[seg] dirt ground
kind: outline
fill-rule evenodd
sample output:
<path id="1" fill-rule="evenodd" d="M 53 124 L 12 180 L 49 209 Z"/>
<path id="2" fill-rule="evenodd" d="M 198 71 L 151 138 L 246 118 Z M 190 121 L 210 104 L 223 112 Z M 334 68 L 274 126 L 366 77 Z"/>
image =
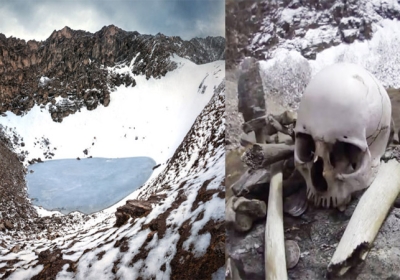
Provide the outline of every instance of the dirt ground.
<path id="1" fill-rule="evenodd" d="M 301 253 L 299 263 L 293 268 L 288 270 L 289 279 L 327 279 L 326 271 L 328 265 L 358 202 L 361 193 L 357 195 L 343 213 L 335 209 L 320 209 L 309 206 L 306 212 L 299 217 L 284 216 L 285 239 L 295 240 L 299 245 Z M 352 269 L 343 277 L 338 279 L 361 280 L 384 279 L 390 280 L 400 279 L 400 269 L 398 265 L 400 257 L 400 208 L 393 207 L 380 230 L 367 258 L 364 262 Z M 239 264 L 246 274 L 246 278 L 241 275 L 243 279 L 264 279 L 264 235 L 265 221 L 261 220 L 255 225 L 249 233 L 243 234 L 227 230 L 227 254 L 236 257 L 240 254 L 243 262 Z M 236 76 L 234 71 L 227 71 L 227 92 L 226 96 L 227 134 L 228 147 L 226 153 L 226 196 L 233 195 L 229 188 L 246 169 L 240 159 L 243 149 L 239 147 L 238 142 L 235 138 L 240 136 L 241 132 L 240 126 L 243 121 L 237 111 L 237 91 Z M 398 129 L 400 126 L 400 90 L 390 89 L 388 91 L 392 101 L 394 121 Z M 267 100 L 267 113 L 276 113 L 282 110 L 273 100 Z"/>

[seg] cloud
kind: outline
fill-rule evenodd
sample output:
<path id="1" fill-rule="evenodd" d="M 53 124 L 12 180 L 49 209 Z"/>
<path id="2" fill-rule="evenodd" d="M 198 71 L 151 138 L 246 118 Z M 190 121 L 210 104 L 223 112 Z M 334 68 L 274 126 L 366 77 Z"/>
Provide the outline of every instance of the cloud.
<path id="1" fill-rule="evenodd" d="M 61 30 L 65 25 L 75 30 L 79 29 L 91 32 L 96 32 L 106 25 L 113 24 L 127 31 L 137 31 L 143 34 L 151 34 L 162 33 L 169 36 L 180 36 L 184 39 L 189 39 L 195 37 L 218 36 L 225 36 L 225 0 L 110 0 L 21 0 L 5 0 L 0 7 L 0 32 L 9 37 L 11 36 L 27 40 L 33 39 L 38 40 L 46 40 L 54 30 Z"/>

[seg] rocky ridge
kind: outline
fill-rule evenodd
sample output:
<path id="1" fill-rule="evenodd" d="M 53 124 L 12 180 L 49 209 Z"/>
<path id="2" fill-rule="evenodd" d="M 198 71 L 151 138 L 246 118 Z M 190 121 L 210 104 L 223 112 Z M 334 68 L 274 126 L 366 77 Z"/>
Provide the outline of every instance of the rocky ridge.
<path id="1" fill-rule="evenodd" d="M 194 38 L 187 42 L 178 37 L 167 37 L 162 34 L 152 35 L 142 35 L 135 31 L 131 32 L 125 31 L 113 25 L 109 25 L 94 34 L 80 30 L 73 30 L 68 27 L 53 32 L 49 38 L 44 41 L 27 41 L 11 37 L 7 38 L 0 33 L 0 114 L 9 111 L 21 116 L 28 111 L 36 104 L 42 107 L 48 106 L 52 119 L 59 122 L 65 117 L 78 111 L 83 107 L 93 111 L 98 105 L 108 106 L 112 90 L 120 85 L 131 86 L 136 86 L 134 75 L 145 75 L 147 79 L 163 77 L 168 71 L 176 70 L 177 64 L 169 59 L 174 54 L 188 59 L 197 64 L 202 64 L 224 58 L 225 39 L 220 37 Z M 121 66 L 129 65 L 132 75 L 117 73 L 113 71 L 108 71 L 108 67 Z"/>

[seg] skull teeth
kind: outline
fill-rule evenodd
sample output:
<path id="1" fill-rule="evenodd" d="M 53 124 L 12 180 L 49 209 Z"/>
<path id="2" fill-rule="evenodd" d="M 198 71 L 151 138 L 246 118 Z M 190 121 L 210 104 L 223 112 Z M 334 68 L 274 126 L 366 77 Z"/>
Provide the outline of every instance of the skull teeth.
<path id="1" fill-rule="evenodd" d="M 338 203 L 338 198 L 334 196 L 325 197 L 316 195 L 312 190 L 308 189 L 307 190 L 307 196 L 308 200 L 313 202 L 315 206 L 320 206 L 320 205 L 325 208 L 337 207 Z"/>

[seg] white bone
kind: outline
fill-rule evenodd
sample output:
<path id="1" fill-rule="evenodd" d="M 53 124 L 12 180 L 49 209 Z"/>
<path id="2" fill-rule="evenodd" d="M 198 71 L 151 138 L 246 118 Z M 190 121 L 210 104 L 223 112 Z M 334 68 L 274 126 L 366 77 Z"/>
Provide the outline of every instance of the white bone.
<path id="1" fill-rule="evenodd" d="M 283 178 L 280 163 L 277 163 L 273 165 L 272 164 L 271 173 L 270 189 L 268 201 L 267 217 L 265 235 L 265 262 L 266 280 L 287 280 L 287 276 L 285 250 L 283 220 L 283 208 L 282 185 Z"/>
<path id="2" fill-rule="evenodd" d="M 328 267 L 328 272 L 340 275 L 342 275 L 350 268 L 347 263 L 354 263 L 356 259 L 359 262 L 365 260 L 369 248 L 373 242 L 394 201 L 400 192 L 400 163 L 395 160 L 390 161 L 382 164 L 376 178 L 372 184 L 366 191 L 361 198 L 339 243 Z M 358 255 L 354 255 L 356 249 L 360 246 L 366 247 L 361 250 L 359 247 Z M 347 262 L 351 257 L 354 261 Z"/>

